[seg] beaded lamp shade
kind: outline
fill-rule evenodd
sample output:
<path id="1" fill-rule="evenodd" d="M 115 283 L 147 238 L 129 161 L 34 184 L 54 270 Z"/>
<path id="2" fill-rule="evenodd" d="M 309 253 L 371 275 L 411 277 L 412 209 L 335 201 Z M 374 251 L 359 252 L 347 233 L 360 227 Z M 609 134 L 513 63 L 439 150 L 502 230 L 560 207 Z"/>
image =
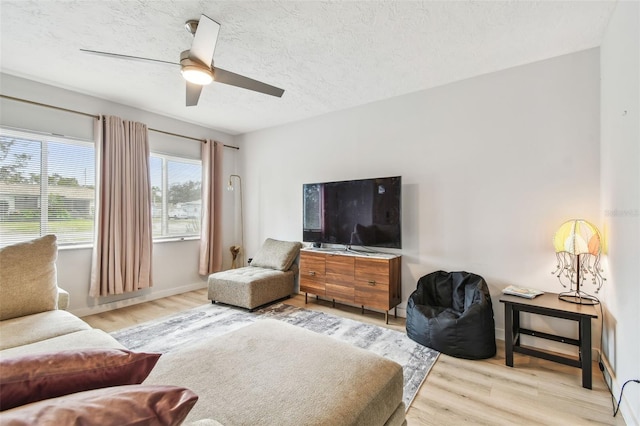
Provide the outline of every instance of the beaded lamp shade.
<path id="1" fill-rule="evenodd" d="M 562 224 L 555 234 L 553 240 L 554 246 L 556 252 L 566 252 L 573 255 L 584 254 L 590 254 L 596 256 L 600 254 L 601 250 L 601 238 L 600 233 L 594 225 L 584 220 L 578 219 L 568 221 Z"/>
<path id="2" fill-rule="evenodd" d="M 558 261 L 557 268 L 554 272 L 563 287 L 569 287 L 569 291 L 559 294 L 560 299 L 568 302 L 582 304 L 595 304 L 599 303 L 597 298 L 583 291 L 584 282 L 588 276 L 592 276 L 592 283 L 596 286 L 595 293 L 599 291 L 605 279 L 601 276 L 602 270 L 600 266 L 601 242 L 601 235 L 596 226 L 586 220 L 574 219 L 566 222 L 561 225 L 553 237 L 553 243 Z"/>

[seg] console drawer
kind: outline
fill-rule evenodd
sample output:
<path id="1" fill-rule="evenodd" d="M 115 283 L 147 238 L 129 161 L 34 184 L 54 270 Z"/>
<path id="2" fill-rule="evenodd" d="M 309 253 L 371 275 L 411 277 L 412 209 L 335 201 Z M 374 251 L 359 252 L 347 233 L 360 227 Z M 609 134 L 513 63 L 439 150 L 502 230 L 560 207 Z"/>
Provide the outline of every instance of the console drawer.
<path id="1" fill-rule="evenodd" d="M 314 294 L 320 296 L 325 296 L 325 254 L 309 252 L 301 252 L 300 263 L 300 291 Z"/>
<path id="2" fill-rule="evenodd" d="M 377 259 L 357 258 L 355 264 L 355 278 L 357 285 L 365 285 L 369 284 L 382 285 L 386 285 L 388 289 L 390 277 L 389 271 L 390 263 L 387 259 Z"/>
<path id="3" fill-rule="evenodd" d="M 303 277 L 301 277 L 300 282 L 300 291 L 313 294 L 319 296 L 325 296 L 325 283 Z"/>
<path id="4" fill-rule="evenodd" d="M 354 299 L 355 303 L 373 308 L 385 310 L 385 311 L 391 309 L 389 293 L 389 286 L 377 284 L 373 285 L 362 285 L 358 284 L 355 289 L 355 295 Z"/>
<path id="5" fill-rule="evenodd" d="M 325 256 L 322 254 L 310 252 L 301 252 L 300 263 L 300 274 L 301 278 L 307 278 L 318 281 L 324 282 L 325 276 Z"/>
<path id="6" fill-rule="evenodd" d="M 349 302 L 353 303 L 354 299 L 355 290 L 353 286 L 346 286 L 327 283 L 325 287 L 326 288 L 325 297 L 341 301 Z"/>

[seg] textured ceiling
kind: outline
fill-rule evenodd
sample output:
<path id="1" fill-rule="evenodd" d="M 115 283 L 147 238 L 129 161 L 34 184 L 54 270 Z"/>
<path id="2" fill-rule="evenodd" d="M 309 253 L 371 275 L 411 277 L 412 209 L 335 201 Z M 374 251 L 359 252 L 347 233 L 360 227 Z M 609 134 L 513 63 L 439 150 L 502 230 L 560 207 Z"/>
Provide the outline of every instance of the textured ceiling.
<path id="1" fill-rule="evenodd" d="M 615 5 L 614 1 L 227 1 L 146 1 L 142 0 L 76 1 L 0 1 L 0 71 L 92 95 L 235 134 L 248 132 L 384 99 L 515 66 L 598 46 Z M 182 28 L 187 19 L 198 18 L 203 13 L 222 24 L 214 59 L 217 66 L 285 89 L 284 97 L 277 98 L 218 83 L 205 87 L 197 107 L 185 107 L 184 82 L 177 67 L 166 65 L 108 58 L 82 53 L 79 48 L 99 50 L 177 62 L 180 52 L 190 47 L 191 35 Z"/>

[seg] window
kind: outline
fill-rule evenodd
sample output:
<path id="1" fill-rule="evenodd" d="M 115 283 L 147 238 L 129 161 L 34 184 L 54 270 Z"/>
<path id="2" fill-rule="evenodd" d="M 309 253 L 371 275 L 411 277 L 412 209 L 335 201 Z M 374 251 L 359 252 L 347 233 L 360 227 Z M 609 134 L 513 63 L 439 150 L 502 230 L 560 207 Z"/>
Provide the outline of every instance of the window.
<path id="1" fill-rule="evenodd" d="M 94 144 L 90 142 L 0 129 L 0 247 L 25 241 L 48 234 L 56 234 L 60 245 L 92 242 L 95 207 L 95 157 Z"/>
<path id="2" fill-rule="evenodd" d="M 201 161 L 193 160 L 160 154 L 152 153 L 150 160 L 150 172 L 152 192 L 153 235 L 155 239 L 164 238 L 200 236 L 201 207 Z"/>
<path id="3" fill-rule="evenodd" d="M 95 209 L 95 151 L 93 142 L 16 131 L 7 129 L 0 129 L 0 247 L 29 240 L 48 234 L 57 234 L 59 245 L 82 244 L 92 244 Z M 153 233 L 154 239 L 199 236 L 201 211 L 201 161 L 152 152 L 150 163 Z"/>

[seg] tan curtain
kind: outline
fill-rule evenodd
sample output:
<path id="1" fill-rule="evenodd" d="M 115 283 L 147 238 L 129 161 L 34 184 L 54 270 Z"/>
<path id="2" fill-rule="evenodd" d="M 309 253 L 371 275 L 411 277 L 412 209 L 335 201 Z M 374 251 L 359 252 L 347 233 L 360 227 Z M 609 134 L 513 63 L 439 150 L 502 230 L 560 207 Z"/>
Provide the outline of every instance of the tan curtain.
<path id="1" fill-rule="evenodd" d="M 96 197 L 96 221 L 91 277 L 90 296 L 95 297 L 132 292 L 152 286 L 151 266 L 152 254 L 151 191 L 150 181 L 148 131 L 146 125 L 112 116 L 105 116 L 100 121 L 96 139 L 96 164 L 97 168 Z"/>
<path id="2" fill-rule="evenodd" d="M 221 227 L 222 193 L 223 179 L 222 172 L 223 144 L 208 139 L 202 146 L 201 150 L 202 164 L 202 214 L 199 269 L 199 275 L 206 275 L 222 270 L 222 232 Z"/>

